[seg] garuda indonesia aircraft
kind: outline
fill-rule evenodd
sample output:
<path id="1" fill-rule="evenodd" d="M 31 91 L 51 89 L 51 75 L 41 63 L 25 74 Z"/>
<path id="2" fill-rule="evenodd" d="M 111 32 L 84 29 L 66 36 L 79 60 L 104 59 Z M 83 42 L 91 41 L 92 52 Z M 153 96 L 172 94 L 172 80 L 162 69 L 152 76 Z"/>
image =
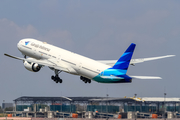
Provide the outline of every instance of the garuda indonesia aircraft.
<path id="1" fill-rule="evenodd" d="M 24 56 L 24 58 L 21 58 L 6 54 L 3 55 L 16 59 L 21 60 L 22 60 L 26 69 L 33 72 L 38 72 L 42 67 L 47 66 L 52 70 L 55 72 L 55 76 L 51 76 L 51 79 L 55 81 L 57 83 L 62 83 L 62 79 L 60 79 L 59 75 L 62 71 L 65 72 L 76 75 L 79 75 L 81 80 L 85 82 L 86 83 L 91 83 L 91 80 L 93 80 L 100 83 L 131 83 L 133 78 L 140 79 L 161 79 L 160 77 L 144 76 L 128 76 L 126 73 L 128 69 L 129 65 L 135 65 L 136 63 L 140 63 L 146 61 L 154 60 L 173 56 L 175 55 L 169 55 L 158 57 L 147 58 L 135 59 L 131 59 L 135 48 L 136 44 L 132 43 L 118 60 L 103 60 L 99 61 L 88 58 L 69 51 L 54 46 L 38 40 L 27 38 L 28 39 L 24 39 L 20 40 L 17 46 L 19 50 Z"/>

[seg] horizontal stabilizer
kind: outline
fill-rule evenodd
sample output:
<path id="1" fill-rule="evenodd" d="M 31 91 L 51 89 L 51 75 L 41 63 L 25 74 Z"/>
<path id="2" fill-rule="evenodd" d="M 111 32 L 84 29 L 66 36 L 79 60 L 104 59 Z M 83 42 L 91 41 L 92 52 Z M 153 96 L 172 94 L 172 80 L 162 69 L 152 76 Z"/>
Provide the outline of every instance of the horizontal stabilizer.
<path id="1" fill-rule="evenodd" d="M 149 76 L 130 76 L 131 78 L 136 79 L 163 79 L 161 77 Z"/>

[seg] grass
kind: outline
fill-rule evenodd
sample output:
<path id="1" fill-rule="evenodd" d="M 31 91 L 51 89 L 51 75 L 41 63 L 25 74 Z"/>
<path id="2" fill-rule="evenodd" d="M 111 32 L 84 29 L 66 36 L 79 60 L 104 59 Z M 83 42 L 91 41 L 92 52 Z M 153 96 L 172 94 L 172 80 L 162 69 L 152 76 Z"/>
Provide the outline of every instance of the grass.
<path id="1" fill-rule="evenodd" d="M 4 117 L 4 114 L 6 117 L 6 114 L 1 113 L 0 116 L 0 117 Z"/>

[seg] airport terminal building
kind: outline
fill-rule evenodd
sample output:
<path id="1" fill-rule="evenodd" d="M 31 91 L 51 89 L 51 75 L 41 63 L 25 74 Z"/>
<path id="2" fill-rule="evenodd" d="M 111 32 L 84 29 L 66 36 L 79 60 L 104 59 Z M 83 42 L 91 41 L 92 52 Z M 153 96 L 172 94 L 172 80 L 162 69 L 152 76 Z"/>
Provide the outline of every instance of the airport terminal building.
<path id="1" fill-rule="evenodd" d="M 180 98 L 150 98 L 146 97 L 142 98 L 138 98 L 132 97 L 128 98 L 124 97 L 124 98 L 101 97 L 63 97 L 65 96 L 59 97 L 37 97 L 23 96 L 14 100 L 14 108 L 13 112 L 11 111 L 6 111 L 10 114 L 13 114 L 13 116 L 25 117 L 56 118 L 126 118 L 131 119 L 136 117 L 139 118 L 153 118 L 151 117 L 160 118 L 180 118 Z"/>

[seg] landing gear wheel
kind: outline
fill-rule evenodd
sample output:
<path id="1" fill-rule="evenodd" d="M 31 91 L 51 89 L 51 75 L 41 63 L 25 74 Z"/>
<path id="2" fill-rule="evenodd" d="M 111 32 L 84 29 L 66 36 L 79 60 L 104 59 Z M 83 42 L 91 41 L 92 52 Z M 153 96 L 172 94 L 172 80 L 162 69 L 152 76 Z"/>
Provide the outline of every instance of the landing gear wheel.
<path id="1" fill-rule="evenodd" d="M 51 79 L 55 81 L 53 82 L 59 83 L 57 82 L 62 83 L 62 79 L 59 79 L 61 78 L 57 75 L 61 72 L 63 72 L 55 69 L 54 72 L 55 72 L 55 76 L 51 76 Z"/>
<path id="2" fill-rule="evenodd" d="M 85 83 L 91 83 L 91 79 L 86 78 L 82 76 L 80 76 L 80 79 Z"/>
<path id="3" fill-rule="evenodd" d="M 59 82 L 62 83 L 62 79 L 61 78 Z"/>
<path id="4" fill-rule="evenodd" d="M 50 79 L 55 80 L 55 77 L 53 76 L 50 77 L 52 78 Z"/>

